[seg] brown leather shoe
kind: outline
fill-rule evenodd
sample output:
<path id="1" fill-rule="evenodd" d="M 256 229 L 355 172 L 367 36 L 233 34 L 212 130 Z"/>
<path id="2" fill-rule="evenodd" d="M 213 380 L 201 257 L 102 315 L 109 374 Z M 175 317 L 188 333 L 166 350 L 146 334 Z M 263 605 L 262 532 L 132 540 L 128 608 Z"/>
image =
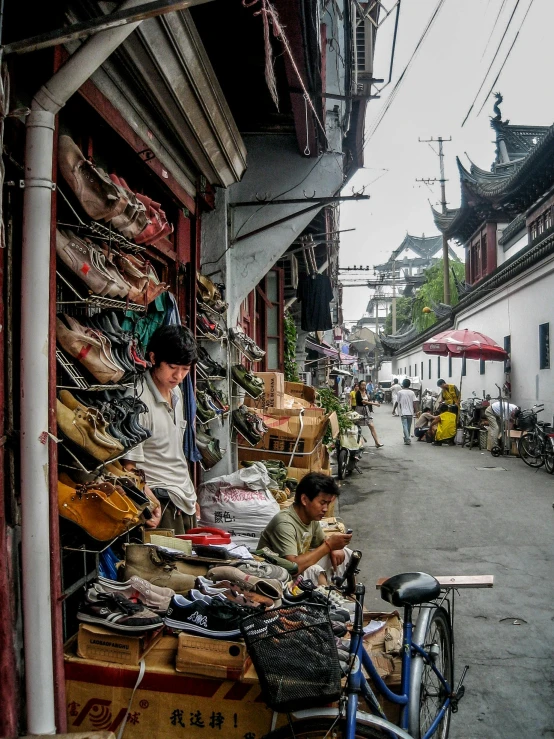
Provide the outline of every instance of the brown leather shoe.
<path id="1" fill-rule="evenodd" d="M 63 135 L 59 137 L 58 152 L 58 157 L 61 173 L 77 197 L 86 213 L 94 220 L 109 220 L 122 213 L 127 205 L 128 200 L 104 171 L 94 166 L 91 162 L 87 161 L 80 149 L 69 136 Z"/>
<path id="2" fill-rule="evenodd" d="M 56 337 L 58 342 L 66 352 L 83 364 L 101 384 L 116 383 L 123 377 L 124 371 L 107 355 L 105 341 L 102 341 L 97 332 L 87 333 L 70 329 L 57 316 L 56 321 Z"/>
<path id="3" fill-rule="evenodd" d="M 88 535 L 100 541 L 108 541 L 122 534 L 136 524 L 135 517 L 124 508 L 119 507 L 120 501 L 112 495 L 107 495 L 102 491 L 84 487 L 77 488 L 65 484 L 59 479 L 58 484 L 58 498 L 59 514 L 63 517 L 74 522 L 86 531 Z"/>
<path id="4" fill-rule="evenodd" d="M 123 579 L 127 580 L 135 575 L 157 586 L 170 588 L 179 594 L 188 593 L 195 585 L 195 576 L 180 572 L 176 569 L 175 564 L 159 557 L 156 547 L 151 545 L 127 544 L 125 548 L 125 564 L 123 570 Z"/>
<path id="5" fill-rule="evenodd" d="M 116 448 L 119 453 L 124 451 L 124 446 L 110 434 L 108 430 L 108 424 L 99 410 L 95 408 L 90 408 L 79 403 L 68 390 L 62 390 L 59 395 L 60 401 L 68 408 L 74 411 L 78 409 L 83 413 L 88 414 L 94 426 L 94 432 L 92 437 L 92 441 L 108 448 Z"/>
<path id="6" fill-rule="evenodd" d="M 113 445 L 108 445 L 95 438 L 94 417 L 84 411 L 79 407 L 73 411 L 66 407 L 61 401 L 56 399 L 56 414 L 58 427 L 67 437 L 99 461 L 106 461 L 119 455 L 123 451 L 123 447 L 115 440 Z"/>

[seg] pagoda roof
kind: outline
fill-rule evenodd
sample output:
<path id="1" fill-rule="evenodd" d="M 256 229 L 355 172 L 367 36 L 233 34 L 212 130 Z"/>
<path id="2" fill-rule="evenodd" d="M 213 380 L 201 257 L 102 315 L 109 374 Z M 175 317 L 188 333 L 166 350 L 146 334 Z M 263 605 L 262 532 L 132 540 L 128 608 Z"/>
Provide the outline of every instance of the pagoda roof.
<path id="1" fill-rule="evenodd" d="M 491 127 L 495 130 L 497 137 L 497 142 L 503 140 L 506 148 L 509 161 L 525 158 L 542 140 L 546 135 L 549 129 L 549 126 L 531 126 L 510 124 L 509 120 L 503 121 L 495 117 L 491 121 Z M 502 162 L 502 157 L 501 153 L 497 148 L 497 163 Z"/>

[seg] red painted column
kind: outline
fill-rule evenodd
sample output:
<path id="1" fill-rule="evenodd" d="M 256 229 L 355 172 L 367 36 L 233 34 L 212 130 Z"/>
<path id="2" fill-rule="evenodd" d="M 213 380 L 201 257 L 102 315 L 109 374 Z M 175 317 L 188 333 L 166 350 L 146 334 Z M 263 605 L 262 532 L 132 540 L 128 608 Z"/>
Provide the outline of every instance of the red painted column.
<path id="1" fill-rule="evenodd" d="M 489 274 L 495 270 L 497 266 L 497 245 L 496 241 L 497 223 L 487 223 L 486 226 L 487 250 L 487 274 Z"/>

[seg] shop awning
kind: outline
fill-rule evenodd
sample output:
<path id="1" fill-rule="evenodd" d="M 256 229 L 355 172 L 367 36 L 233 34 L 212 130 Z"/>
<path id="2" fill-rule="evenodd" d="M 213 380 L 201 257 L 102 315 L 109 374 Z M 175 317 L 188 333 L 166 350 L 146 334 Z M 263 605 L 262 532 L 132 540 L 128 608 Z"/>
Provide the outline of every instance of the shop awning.
<path id="1" fill-rule="evenodd" d="M 325 356 L 336 359 L 342 364 L 348 365 L 356 363 L 356 358 L 345 354 L 324 343 L 322 344 L 318 344 L 308 339 L 306 341 L 306 348 L 319 353 Z"/>

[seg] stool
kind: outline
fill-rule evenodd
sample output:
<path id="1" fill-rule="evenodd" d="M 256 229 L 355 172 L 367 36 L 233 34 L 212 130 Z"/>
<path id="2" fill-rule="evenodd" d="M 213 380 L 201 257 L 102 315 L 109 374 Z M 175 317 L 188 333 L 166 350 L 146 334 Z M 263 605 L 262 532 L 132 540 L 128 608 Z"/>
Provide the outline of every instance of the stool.
<path id="1" fill-rule="evenodd" d="M 471 451 L 476 441 L 479 442 L 479 434 L 481 430 L 479 426 L 463 426 L 462 448 L 464 447 L 467 440 L 468 444 L 468 447 Z"/>

